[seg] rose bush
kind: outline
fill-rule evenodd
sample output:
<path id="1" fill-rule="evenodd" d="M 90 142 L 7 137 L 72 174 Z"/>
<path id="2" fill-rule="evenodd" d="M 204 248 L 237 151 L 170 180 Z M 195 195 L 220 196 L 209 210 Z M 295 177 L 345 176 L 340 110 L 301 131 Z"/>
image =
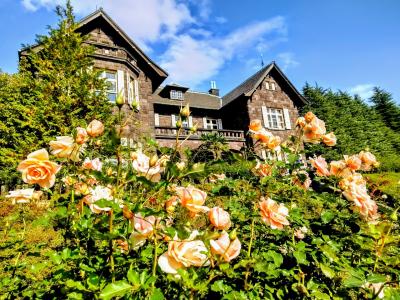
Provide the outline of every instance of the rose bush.
<path id="1" fill-rule="evenodd" d="M 256 149 L 270 152 L 269 158 L 280 153 L 285 159 L 263 159 L 250 151 L 230 154 L 229 164 L 218 159 L 195 164 L 189 153 L 182 159 L 183 144 L 177 135 L 175 149 L 157 147 L 155 142 L 138 143 L 135 150 L 121 146 L 118 132 L 105 140 L 103 134 L 110 130 L 95 120 L 86 129 L 77 127 L 75 136 L 59 138 L 50 145 L 55 157 L 50 159 L 45 148 L 34 152 L 19 166 L 24 181 L 34 186 L 27 191 L 12 191 L 7 199 L 22 209 L 32 209 L 33 189 L 43 188 L 49 199 L 48 217 L 51 227 L 62 235 L 64 241 L 57 246 L 39 251 L 44 260 L 29 267 L 20 263 L 20 253 L 1 276 L 0 289 L 5 298 L 146 299 L 362 299 L 377 298 L 398 299 L 400 269 L 398 211 L 399 203 L 375 194 L 369 188 L 361 173 L 379 165 L 373 154 L 365 151 L 349 155 L 338 161 L 326 161 L 322 156 L 306 157 L 302 154 L 302 143 L 323 143 L 332 148 L 337 141 L 333 133 L 326 134 L 325 123 L 310 112 L 297 120 L 297 134 L 285 143 L 261 126 L 261 121 L 253 121 L 249 127 L 249 135 L 254 138 Z M 115 157 L 102 156 L 101 146 L 115 149 Z M 184 107 L 178 121 L 182 121 L 190 115 L 189 107 Z M 31 270 L 48 270 L 40 279 Z M 71 157 L 72 149 L 86 158 L 82 160 L 77 154 Z M 230 164 L 235 165 L 236 172 L 230 171 Z"/>

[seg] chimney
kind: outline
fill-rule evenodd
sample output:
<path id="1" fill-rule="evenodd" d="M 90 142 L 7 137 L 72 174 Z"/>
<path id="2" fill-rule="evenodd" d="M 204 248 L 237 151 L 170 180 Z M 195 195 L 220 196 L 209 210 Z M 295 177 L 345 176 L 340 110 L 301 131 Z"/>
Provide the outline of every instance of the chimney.
<path id="1" fill-rule="evenodd" d="M 209 94 L 217 96 L 219 96 L 219 89 L 217 89 L 216 84 L 216 82 L 215 81 L 211 81 L 211 83 L 210 81 L 211 87 L 209 91 Z"/>

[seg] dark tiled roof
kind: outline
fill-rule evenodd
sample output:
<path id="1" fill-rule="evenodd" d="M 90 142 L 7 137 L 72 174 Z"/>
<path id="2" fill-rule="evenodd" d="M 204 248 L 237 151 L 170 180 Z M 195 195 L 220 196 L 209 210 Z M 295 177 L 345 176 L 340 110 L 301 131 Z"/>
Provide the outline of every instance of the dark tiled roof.
<path id="1" fill-rule="evenodd" d="M 173 100 L 168 98 L 162 97 L 159 94 L 163 87 L 159 87 L 156 91 L 153 96 L 153 102 L 157 104 L 163 104 L 168 105 L 179 106 L 186 105 L 188 102 L 190 107 L 197 108 L 217 110 L 221 108 L 221 104 L 222 100 L 220 97 L 206 93 L 200 92 L 190 91 L 190 90 L 184 93 L 184 100 Z"/>

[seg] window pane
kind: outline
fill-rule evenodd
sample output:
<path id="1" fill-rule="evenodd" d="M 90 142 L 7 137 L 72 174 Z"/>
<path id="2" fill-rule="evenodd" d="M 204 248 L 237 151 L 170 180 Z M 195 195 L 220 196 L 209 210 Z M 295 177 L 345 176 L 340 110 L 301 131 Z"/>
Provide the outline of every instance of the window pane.
<path id="1" fill-rule="evenodd" d="M 111 102 L 115 102 L 116 100 L 116 93 L 108 93 L 108 98 Z"/>
<path id="2" fill-rule="evenodd" d="M 116 79 L 116 73 L 112 72 L 106 72 L 105 74 L 107 79 Z"/>

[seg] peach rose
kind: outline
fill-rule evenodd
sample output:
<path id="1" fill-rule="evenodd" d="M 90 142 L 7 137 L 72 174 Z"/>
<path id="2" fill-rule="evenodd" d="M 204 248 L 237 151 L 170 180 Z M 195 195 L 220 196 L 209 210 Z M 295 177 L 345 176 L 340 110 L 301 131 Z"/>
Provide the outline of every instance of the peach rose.
<path id="1" fill-rule="evenodd" d="M 94 120 L 90 122 L 86 130 L 88 135 L 92 137 L 97 137 L 103 134 L 104 130 L 104 126 L 103 123 L 97 120 Z"/>
<path id="2" fill-rule="evenodd" d="M 137 248 L 145 244 L 146 240 L 153 234 L 154 230 L 154 226 L 156 222 L 156 218 L 154 216 L 150 216 L 143 218 L 140 213 L 136 213 L 138 214 L 135 214 L 133 219 L 134 233 L 133 231 L 130 237 L 130 238 L 133 242 L 133 248 Z"/>
<path id="3" fill-rule="evenodd" d="M 378 209 L 376 202 L 372 200 L 368 194 L 367 190 L 365 186 L 357 185 L 353 184 L 350 188 L 343 192 L 343 194 L 349 201 L 353 201 L 353 210 L 361 214 L 366 220 L 371 221 L 375 220 L 379 218 Z"/>
<path id="4" fill-rule="evenodd" d="M 309 112 L 307 112 L 304 117 L 305 121 L 308 123 L 312 122 L 316 117 L 311 111 Z"/>
<path id="5" fill-rule="evenodd" d="M 269 141 L 272 136 L 273 138 L 273 134 L 272 133 L 268 131 L 263 128 L 262 129 L 256 132 L 253 132 L 253 136 L 256 140 L 260 140 L 262 143 L 267 144 L 268 144 Z"/>
<path id="6" fill-rule="evenodd" d="M 7 195 L 4 197 L 11 199 L 12 199 L 12 203 L 13 205 L 18 204 L 22 204 L 29 203 L 32 198 L 33 198 L 34 194 L 34 190 L 33 188 L 31 189 L 20 189 L 12 191 L 9 191 L 9 195 Z"/>
<path id="7" fill-rule="evenodd" d="M 322 140 L 325 145 L 330 146 L 335 146 L 337 141 L 337 139 L 333 132 L 331 132 L 327 134 L 322 136 Z"/>
<path id="8" fill-rule="evenodd" d="M 346 190 L 350 188 L 354 185 L 361 186 L 366 186 L 366 182 L 360 173 L 354 173 L 350 175 L 345 177 L 339 182 L 339 186 L 342 190 Z"/>
<path id="9" fill-rule="evenodd" d="M 76 133 L 75 142 L 78 144 L 84 144 L 88 139 L 88 135 L 86 129 L 81 127 L 77 127 L 76 129 Z"/>
<path id="10" fill-rule="evenodd" d="M 39 184 L 43 188 L 49 188 L 53 186 L 55 182 L 55 174 L 59 171 L 61 167 L 55 163 L 50 161 L 48 153 L 45 149 L 40 149 L 28 155 L 26 160 L 22 161 L 16 169 L 22 173 L 22 178 L 25 183 L 32 184 Z"/>
<path id="11" fill-rule="evenodd" d="M 304 117 L 299 117 L 296 121 L 296 126 L 301 127 L 299 128 L 304 128 L 305 124 L 306 126 L 306 121 Z"/>
<path id="12" fill-rule="evenodd" d="M 160 161 L 156 161 L 154 165 L 150 167 L 150 158 L 146 155 L 140 151 L 138 151 L 131 154 L 131 158 L 133 158 L 132 165 L 133 169 L 137 171 L 140 176 L 144 176 L 145 177 L 149 180 L 153 182 L 158 182 L 161 178 L 161 174 L 160 174 L 163 170 L 163 169 L 160 165 Z"/>
<path id="13" fill-rule="evenodd" d="M 329 170 L 328 169 L 328 165 L 326 161 L 322 156 L 318 156 L 318 157 L 314 159 L 310 159 L 311 164 L 316 170 L 316 174 L 319 176 L 329 176 L 330 174 Z"/>
<path id="14" fill-rule="evenodd" d="M 205 202 L 207 195 L 207 193 L 196 188 L 190 185 L 187 187 L 177 187 L 176 186 L 175 191 L 179 198 L 182 205 L 182 206 L 186 207 L 189 211 L 195 214 L 202 212 L 208 212 L 209 210 L 210 209 L 206 206 L 202 206 Z"/>
<path id="15" fill-rule="evenodd" d="M 223 209 L 219 207 L 213 207 L 209 212 L 208 216 L 211 223 L 216 229 L 223 230 L 227 230 L 231 226 L 231 222 L 229 213 Z"/>
<path id="16" fill-rule="evenodd" d="M 83 199 L 86 204 L 88 205 L 92 212 L 98 214 L 104 211 L 107 212 L 111 210 L 111 208 L 109 207 L 101 207 L 95 204 L 98 201 L 102 199 L 109 200 L 113 200 L 112 192 L 110 188 L 101 186 L 96 186 L 94 189 L 92 188 L 89 189 L 89 194 Z"/>
<path id="17" fill-rule="evenodd" d="M 56 141 L 50 141 L 49 145 L 52 150 L 51 154 L 57 157 L 62 158 L 69 158 L 74 149 L 74 141 L 72 137 L 68 136 L 58 136 L 57 138 L 56 136 Z"/>
<path id="18" fill-rule="evenodd" d="M 362 162 L 360 158 L 356 155 L 348 156 L 349 155 L 344 155 L 344 161 L 349 169 L 353 170 L 354 171 L 359 170 L 361 167 Z"/>
<path id="19" fill-rule="evenodd" d="M 88 158 L 86 158 L 82 165 L 83 168 L 86 169 L 98 171 L 101 171 L 103 165 L 99 158 L 98 158 L 91 160 Z"/>
<path id="20" fill-rule="evenodd" d="M 229 262 L 237 257 L 240 253 L 241 248 L 241 244 L 238 238 L 236 238 L 232 241 L 229 237 L 228 233 L 224 231 L 217 240 L 210 240 L 211 252 L 222 257 L 224 261 Z"/>
<path id="21" fill-rule="evenodd" d="M 270 225 L 272 229 L 278 229 L 282 230 L 284 226 L 290 224 L 287 219 L 288 213 L 288 209 L 282 203 L 280 204 L 269 198 L 265 199 L 263 196 L 261 199 L 262 201 L 259 203 L 261 216 L 263 221 L 268 225 Z"/>
<path id="22" fill-rule="evenodd" d="M 209 260 L 207 255 L 208 251 L 203 241 L 197 240 L 192 241 L 170 241 L 168 245 L 168 251 L 161 255 L 158 260 L 158 264 L 162 271 L 172 274 L 177 274 L 177 270 L 181 268 L 193 266 L 200 267 L 209 265 Z"/>
<path id="23" fill-rule="evenodd" d="M 321 120 L 314 116 L 314 117 L 311 122 L 307 123 L 303 129 L 303 140 L 306 142 L 313 143 L 315 144 L 320 142 L 323 136 L 326 132 L 325 123 Z"/>
<path id="24" fill-rule="evenodd" d="M 352 173 L 351 169 L 348 168 L 346 164 L 343 160 L 339 160 L 341 161 L 334 161 L 330 162 L 330 174 L 338 177 L 346 177 L 352 175 Z"/>
<path id="25" fill-rule="evenodd" d="M 278 136 L 274 136 L 270 137 L 267 143 L 266 142 L 267 147 L 271 150 L 275 150 L 281 143 L 281 138 Z"/>
<path id="26" fill-rule="evenodd" d="M 379 166 L 379 162 L 377 161 L 375 156 L 371 153 L 369 152 L 361 151 L 358 155 L 362 163 L 361 168 L 364 171 L 369 171 L 373 168 L 371 167 L 377 167 Z"/>
<path id="27" fill-rule="evenodd" d="M 263 164 L 258 161 L 257 164 L 253 170 L 253 173 L 258 176 L 262 177 L 271 176 L 272 174 L 273 167 L 270 165 L 266 163 Z"/>
<path id="28" fill-rule="evenodd" d="M 255 119 L 250 122 L 249 128 L 252 132 L 256 132 L 261 130 L 262 128 L 262 124 L 260 120 L 259 119 Z"/>

